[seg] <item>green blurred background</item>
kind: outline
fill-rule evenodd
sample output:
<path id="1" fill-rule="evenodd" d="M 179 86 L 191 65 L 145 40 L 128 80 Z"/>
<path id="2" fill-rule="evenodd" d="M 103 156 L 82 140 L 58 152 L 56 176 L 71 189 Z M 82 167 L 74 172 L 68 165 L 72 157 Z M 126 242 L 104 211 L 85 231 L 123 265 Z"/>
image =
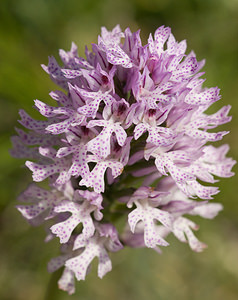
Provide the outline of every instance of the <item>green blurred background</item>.
<path id="1" fill-rule="evenodd" d="M 238 0 L 117 0 L 0 0 L 0 98 L 1 104 L 0 173 L 1 187 L 0 212 L 0 299 L 5 300 L 81 299 L 116 300 L 168 299 L 189 300 L 223 299 L 232 300 L 238 299 L 238 240 L 237 236 L 238 216 L 238 206 L 237 202 L 238 186 L 237 178 L 224 179 L 219 182 L 221 192 L 213 200 L 224 204 L 224 210 L 214 221 L 195 219 L 201 226 L 197 236 L 210 246 L 201 254 L 193 253 L 186 244 L 182 244 L 172 237 L 168 238 L 171 246 L 165 249 L 161 256 L 149 249 L 127 249 L 112 255 L 113 269 L 103 280 L 97 279 L 95 263 L 86 281 L 77 283 L 76 295 L 70 296 L 56 288 L 55 278 L 47 273 L 46 266 L 49 259 L 58 255 L 58 240 L 44 245 L 45 232 L 43 228 L 31 228 L 14 208 L 17 194 L 25 188 L 31 179 L 30 172 L 23 168 L 24 161 L 16 160 L 9 156 L 10 136 L 14 134 L 14 126 L 17 126 L 18 110 L 23 107 L 29 113 L 36 116 L 32 109 L 33 99 L 49 100 L 48 94 L 55 86 L 41 68 L 40 63 L 47 63 L 47 55 L 54 55 L 58 58 L 58 48 L 69 49 L 72 40 L 78 45 L 80 55 L 84 54 L 84 46 L 96 41 L 102 25 L 111 30 L 118 22 L 123 30 L 128 26 L 134 31 L 141 27 L 143 40 L 160 25 L 170 26 L 177 40 L 187 39 L 189 50 L 195 50 L 199 60 L 206 58 L 206 87 L 217 86 L 221 88 L 222 99 L 214 105 L 214 111 L 228 104 L 232 104 L 233 121 L 220 128 L 232 131 L 222 142 L 230 144 L 231 148 L 229 155 L 238 160 L 238 143 L 237 139 L 238 121 Z"/>

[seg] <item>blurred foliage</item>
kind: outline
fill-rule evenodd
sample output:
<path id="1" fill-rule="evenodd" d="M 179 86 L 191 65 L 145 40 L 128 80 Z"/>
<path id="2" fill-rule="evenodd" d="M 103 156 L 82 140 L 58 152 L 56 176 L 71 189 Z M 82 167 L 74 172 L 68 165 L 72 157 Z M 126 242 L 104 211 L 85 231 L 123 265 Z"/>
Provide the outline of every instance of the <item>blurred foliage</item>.
<path id="1" fill-rule="evenodd" d="M 215 201 L 223 203 L 224 211 L 213 221 L 196 219 L 201 226 L 198 237 L 210 246 L 201 254 L 192 253 L 187 245 L 178 242 L 171 236 L 169 240 L 172 245 L 164 250 L 162 256 L 148 249 L 127 249 L 112 255 L 113 269 L 103 280 L 96 278 L 96 264 L 85 282 L 77 283 L 76 295 L 70 297 L 65 293 L 56 289 L 57 274 L 52 277 L 46 270 L 47 261 L 58 254 L 58 241 L 53 241 L 48 244 L 43 243 L 45 233 L 42 228 L 31 228 L 14 208 L 16 197 L 27 185 L 31 178 L 30 172 L 24 169 L 24 161 L 15 160 L 9 156 L 10 136 L 14 134 L 14 128 L 17 124 L 19 108 L 23 108 L 33 115 L 37 115 L 32 109 L 33 99 L 37 98 L 43 100 L 50 101 L 48 94 L 55 87 L 40 67 L 40 63 L 47 63 L 47 55 L 54 55 L 58 58 L 58 48 L 69 49 L 72 41 L 78 44 L 80 56 L 84 54 L 84 46 L 96 41 L 101 26 L 111 28 L 119 23 L 124 30 L 128 25 L 133 31 L 141 27 L 144 43 L 148 34 L 163 24 L 171 27 L 177 40 L 187 39 L 189 50 L 195 49 L 198 59 L 206 58 L 206 86 L 220 86 L 223 99 L 214 105 L 214 110 L 228 104 L 232 104 L 233 121 L 221 128 L 232 131 L 221 143 L 229 143 L 231 147 L 230 156 L 238 159 L 238 37 L 238 0 L 119 0 L 0 0 L 0 103 L 1 107 L 0 128 L 0 179 L 1 183 L 0 218 L 0 265 L 0 300 L 17 300 L 68 299 L 128 299 L 135 300 L 150 299 L 217 300 L 225 298 L 231 300 L 238 298 L 238 264 L 237 260 L 238 242 L 237 238 L 238 212 L 237 196 L 238 188 L 236 177 L 220 180 L 221 193 L 215 197 Z"/>

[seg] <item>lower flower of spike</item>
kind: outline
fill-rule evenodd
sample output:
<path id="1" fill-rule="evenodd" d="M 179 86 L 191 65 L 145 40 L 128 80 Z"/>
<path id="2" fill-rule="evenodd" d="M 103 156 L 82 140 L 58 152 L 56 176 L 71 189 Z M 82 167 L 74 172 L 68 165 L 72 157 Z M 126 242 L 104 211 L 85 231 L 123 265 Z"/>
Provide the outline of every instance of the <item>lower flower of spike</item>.
<path id="1" fill-rule="evenodd" d="M 68 219 L 63 222 L 54 225 L 50 228 L 52 232 L 57 235 L 60 239 L 60 243 L 66 243 L 70 238 L 71 234 L 78 224 L 83 223 L 83 230 L 82 232 L 85 238 L 89 238 L 89 237 L 93 236 L 95 229 L 93 221 L 91 215 L 90 215 L 93 211 L 98 210 L 98 206 L 91 204 L 87 199 L 81 204 L 71 201 L 62 201 L 59 205 L 55 207 L 54 211 L 57 213 L 66 212 L 71 212 L 72 214 Z M 101 215 L 97 214 L 101 220 L 102 214 Z"/>
<path id="2" fill-rule="evenodd" d="M 195 251 L 195 252 L 199 252 L 203 251 L 203 249 L 207 247 L 207 245 L 201 242 L 196 238 L 191 229 L 196 230 L 200 227 L 193 222 L 183 217 L 180 217 L 176 219 L 173 224 L 173 232 L 176 237 L 182 242 L 188 242 L 191 249 Z M 187 240 L 185 237 L 186 234 Z"/>
<path id="3" fill-rule="evenodd" d="M 74 249 L 80 248 L 84 248 L 80 255 L 74 257 L 66 261 L 65 266 L 75 273 L 77 280 L 85 280 L 86 275 L 89 267 L 92 261 L 97 256 L 99 260 L 98 269 L 98 276 L 101 278 L 112 269 L 111 261 L 108 255 L 107 250 L 111 251 L 113 248 L 113 252 L 121 250 L 123 247 L 118 238 L 117 232 L 114 226 L 110 224 L 96 224 L 97 229 L 94 235 L 87 239 L 81 234 L 75 240 Z M 114 246 L 111 245 L 114 244 Z"/>
<path id="4" fill-rule="evenodd" d="M 144 187 L 137 189 L 134 195 L 140 190 L 145 189 L 146 194 L 143 196 L 135 198 L 133 201 L 136 204 L 137 208 L 132 211 L 128 216 L 128 221 L 131 231 L 134 233 L 136 225 L 140 221 L 142 221 L 144 225 L 144 242 L 147 247 L 154 248 L 158 245 L 163 246 L 167 246 L 169 245 L 158 233 L 154 219 L 160 222 L 167 228 L 172 229 L 172 224 L 173 218 L 169 213 L 158 208 L 154 207 L 150 204 L 149 195 L 150 197 L 151 190 Z M 128 203 L 129 208 L 133 203 Z"/>

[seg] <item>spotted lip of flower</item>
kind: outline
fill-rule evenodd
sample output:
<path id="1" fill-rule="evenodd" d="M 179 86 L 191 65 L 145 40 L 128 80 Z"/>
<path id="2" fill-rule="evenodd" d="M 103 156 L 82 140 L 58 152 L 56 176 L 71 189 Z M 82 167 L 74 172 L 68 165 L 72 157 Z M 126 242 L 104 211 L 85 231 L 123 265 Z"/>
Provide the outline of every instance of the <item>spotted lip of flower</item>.
<path id="1" fill-rule="evenodd" d="M 222 139 L 229 131 L 210 132 L 215 128 L 230 121 L 229 111 L 231 107 L 227 105 L 211 115 L 206 114 L 207 109 L 220 98 L 219 87 L 203 88 L 204 81 L 201 70 L 205 61 L 197 61 L 194 51 L 186 55 L 186 41 L 177 42 L 169 27 L 161 26 L 155 31 L 154 36 L 150 33 L 147 45 L 142 45 L 139 29 L 135 34 L 128 28 L 123 32 L 118 25 L 110 31 L 103 27 L 97 43 L 92 45 L 92 51 L 85 49 L 86 58 L 79 57 L 76 44 L 72 43 L 70 51 L 58 51 L 64 66 L 59 65 L 54 57 L 49 57 L 48 64 L 42 67 L 62 90 L 51 91 L 50 96 L 56 102 L 56 106 L 51 106 L 37 99 L 34 103 L 34 107 L 46 119 L 42 120 L 34 120 L 24 110 L 20 110 L 20 123 L 25 129 L 16 129 L 18 135 L 12 137 L 13 148 L 10 153 L 15 157 L 28 159 L 25 164 L 32 172 L 33 181 L 37 182 L 48 181 L 48 188 L 39 187 L 36 183 L 30 185 L 20 196 L 17 208 L 31 225 L 37 226 L 50 220 L 46 241 L 59 236 L 62 254 L 49 262 L 48 268 L 51 273 L 64 265 L 65 269 L 59 281 L 59 287 L 71 294 L 75 292 L 74 277 L 78 280 L 84 280 L 94 258 L 98 257 L 98 276 L 101 278 L 113 268 L 108 252 L 117 252 L 127 245 L 131 247 L 149 247 L 161 253 L 161 246 L 169 246 L 165 238 L 171 233 L 180 241 L 188 244 L 192 250 L 200 252 L 207 246 L 198 240 L 194 233 L 199 226 L 186 217 L 196 215 L 210 219 L 214 218 L 223 207 L 220 203 L 208 203 L 219 190 L 211 184 L 217 183 L 217 177 L 229 177 L 234 175 L 231 170 L 236 161 L 226 157 L 229 148 L 227 144 L 216 148 L 207 142 L 211 143 Z M 124 231 L 119 235 L 116 228 L 118 218 L 124 214 L 127 218 Z M 199 197 L 204 201 L 195 201 Z"/>

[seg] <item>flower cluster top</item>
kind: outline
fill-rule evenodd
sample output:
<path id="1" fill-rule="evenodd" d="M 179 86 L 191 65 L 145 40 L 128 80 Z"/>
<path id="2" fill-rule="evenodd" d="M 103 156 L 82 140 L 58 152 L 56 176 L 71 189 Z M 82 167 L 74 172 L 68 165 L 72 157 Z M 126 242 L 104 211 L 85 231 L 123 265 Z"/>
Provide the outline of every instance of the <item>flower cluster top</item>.
<path id="1" fill-rule="evenodd" d="M 233 175 L 231 169 L 235 161 L 226 157 L 229 147 L 225 145 L 215 148 L 210 143 L 221 139 L 228 131 L 214 132 L 210 130 L 231 120 L 228 114 L 230 106 L 225 106 L 215 113 L 209 115 L 205 112 L 212 104 L 220 99 L 218 87 L 204 88 L 201 69 L 204 65 L 204 61 L 198 62 L 193 51 L 186 56 L 186 41 L 177 42 L 168 27 L 161 26 L 149 37 L 146 45 L 142 45 L 139 31 L 134 33 L 128 28 L 123 32 L 117 25 L 111 32 L 103 27 L 97 44 L 92 44 L 92 51 L 85 49 L 86 59 L 79 57 L 74 42 L 69 52 L 60 49 L 59 54 L 64 66 L 59 66 L 54 57 L 49 57 L 48 66 L 41 66 L 61 89 L 50 92 L 50 97 L 56 101 L 56 106 L 50 106 L 39 100 L 35 100 L 35 107 L 45 119 L 33 120 L 24 110 L 20 111 L 20 122 L 27 130 L 17 129 L 18 135 L 12 138 L 13 145 L 12 156 L 29 159 L 25 164 L 32 172 L 33 181 L 40 182 L 46 179 L 48 184 L 47 189 L 33 183 L 18 197 L 22 203 L 16 207 L 32 225 L 48 224 L 49 230 L 47 241 L 57 235 L 62 245 L 62 255 L 49 261 L 49 271 L 52 272 L 61 267 L 65 267 L 58 286 L 70 294 L 74 292 L 74 276 L 79 280 L 84 280 L 93 257 L 99 257 L 98 276 L 103 277 L 112 267 L 108 253 L 120 250 L 124 246 L 152 248 L 160 252 L 159 246 L 167 246 L 166 236 L 171 232 L 182 242 L 187 242 L 194 251 L 201 252 L 206 245 L 198 240 L 192 232 L 199 227 L 183 215 L 199 215 L 205 218 L 213 218 L 222 208 L 221 204 L 208 202 L 218 192 L 218 188 L 210 185 L 217 181 L 216 177 L 229 177 Z M 117 219 L 125 216 L 125 228 L 118 233 L 116 227 Z M 195 201 L 199 197 L 204 201 Z"/>

